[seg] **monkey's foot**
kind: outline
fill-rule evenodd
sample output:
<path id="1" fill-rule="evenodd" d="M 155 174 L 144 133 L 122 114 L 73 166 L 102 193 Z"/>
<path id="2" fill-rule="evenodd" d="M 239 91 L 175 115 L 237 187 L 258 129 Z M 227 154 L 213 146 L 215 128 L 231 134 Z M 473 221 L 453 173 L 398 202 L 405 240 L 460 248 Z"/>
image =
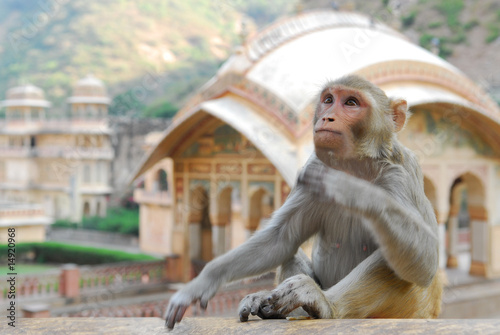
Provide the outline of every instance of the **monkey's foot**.
<path id="1" fill-rule="evenodd" d="M 239 308 L 239 313 L 240 321 L 243 322 L 247 321 L 250 314 L 258 316 L 263 319 L 281 319 L 285 318 L 285 315 L 280 314 L 275 311 L 269 304 L 267 298 L 271 295 L 271 291 L 261 291 L 256 293 L 247 295 L 240 303 Z"/>
<path id="2" fill-rule="evenodd" d="M 276 311 L 279 314 L 287 315 L 298 307 L 302 307 L 311 317 L 318 318 L 333 318 L 333 308 L 331 304 L 317 285 L 312 278 L 306 275 L 301 274 L 289 278 L 284 281 L 274 290 L 271 293 L 267 300 L 272 310 Z"/>

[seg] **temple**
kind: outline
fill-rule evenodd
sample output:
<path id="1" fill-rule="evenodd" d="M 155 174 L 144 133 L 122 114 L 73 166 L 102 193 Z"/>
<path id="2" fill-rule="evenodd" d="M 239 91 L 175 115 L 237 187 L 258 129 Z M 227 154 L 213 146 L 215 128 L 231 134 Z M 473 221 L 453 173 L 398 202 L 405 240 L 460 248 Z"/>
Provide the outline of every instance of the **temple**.
<path id="1" fill-rule="evenodd" d="M 425 192 L 432 203 L 440 226 L 441 267 L 463 267 L 472 274 L 488 277 L 500 277 L 500 111 L 496 103 L 478 86 L 452 65 L 430 52 L 410 42 L 402 35 L 387 26 L 357 13 L 326 11 L 312 11 L 281 20 L 246 41 L 221 67 L 217 74 L 198 91 L 178 113 L 171 125 L 137 170 L 134 198 L 140 204 L 140 246 L 145 251 L 180 256 L 180 270 L 184 281 L 194 275 L 197 261 L 207 261 L 244 242 L 255 230 L 264 225 L 272 212 L 283 204 L 295 181 L 298 172 L 312 152 L 312 120 L 316 93 L 325 82 L 347 74 L 358 74 L 378 85 L 390 96 L 406 98 L 413 114 L 407 126 L 399 135 L 400 140 L 418 155 L 425 177 Z"/>

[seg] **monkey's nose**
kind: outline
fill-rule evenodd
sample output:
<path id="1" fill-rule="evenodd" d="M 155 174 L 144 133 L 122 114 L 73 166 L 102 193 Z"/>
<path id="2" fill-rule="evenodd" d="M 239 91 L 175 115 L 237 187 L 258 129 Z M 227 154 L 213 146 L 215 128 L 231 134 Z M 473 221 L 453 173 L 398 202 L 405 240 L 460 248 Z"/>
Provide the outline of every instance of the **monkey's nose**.
<path id="1" fill-rule="evenodd" d="M 332 117 L 324 117 L 321 119 L 325 122 L 333 122 L 336 120 Z"/>

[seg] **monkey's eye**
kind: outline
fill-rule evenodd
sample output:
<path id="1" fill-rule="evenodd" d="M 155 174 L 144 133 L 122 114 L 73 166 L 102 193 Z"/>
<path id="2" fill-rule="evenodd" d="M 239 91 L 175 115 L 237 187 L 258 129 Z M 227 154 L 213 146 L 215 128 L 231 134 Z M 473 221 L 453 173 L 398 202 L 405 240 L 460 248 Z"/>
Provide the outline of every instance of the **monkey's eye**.
<path id="1" fill-rule="evenodd" d="M 348 106 L 357 106 L 359 105 L 357 100 L 353 98 L 350 98 L 346 100 L 345 104 Z"/>
<path id="2" fill-rule="evenodd" d="M 329 104 L 333 103 L 333 100 L 331 96 L 328 96 L 324 98 L 323 103 Z"/>

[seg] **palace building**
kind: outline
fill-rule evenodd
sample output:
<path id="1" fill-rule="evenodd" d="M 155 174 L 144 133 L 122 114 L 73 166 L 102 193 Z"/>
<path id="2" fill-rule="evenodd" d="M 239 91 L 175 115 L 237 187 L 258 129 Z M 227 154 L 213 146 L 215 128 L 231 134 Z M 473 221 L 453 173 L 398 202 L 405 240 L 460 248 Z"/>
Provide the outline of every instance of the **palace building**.
<path id="1" fill-rule="evenodd" d="M 43 208 L 45 215 L 57 219 L 68 219 L 78 222 L 84 216 L 105 216 L 108 196 L 112 190 L 110 184 L 110 165 L 114 155 L 110 139 L 111 131 L 107 124 L 108 106 L 110 101 L 103 83 L 98 79 L 90 75 L 77 82 L 73 89 L 73 95 L 67 99 L 69 110 L 63 116 L 51 110 L 51 103 L 46 100 L 43 90 L 30 84 L 9 89 L 1 105 L 5 113 L 5 118 L 0 120 L 0 198 L 8 202 L 37 204 Z"/>
<path id="2" fill-rule="evenodd" d="M 312 122 L 316 94 L 325 82 L 347 74 L 358 74 L 380 86 L 388 95 L 407 99 L 413 114 L 407 126 L 399 135 L 400 140 L 418 155 L 424 174 L 425 192 L 432 203 L 440 226 L 441 268 L 463 266 L 472 274 L 489 277 L 500 276 L 500 110 L 493 100 L 458 69 L 432 53 L 408 41 L 404 36 L 383 24 L 354 12 L 314 11 L 281 20 L 249 39 L 221 67 L 217 74 L 178 112 L 171 125 L 137 170 L 135 198 L 140 204 L 140 245 L 144 251 L 180 256 L 183 280 L 189 279 L 192 261 L 207 261 L 242 243 L 257 229 L 265 224 L 271 213 L 282 205 L 294 184 L 298 172 L 313 150 L 312 137 Z M 460 256 L 466 254 L 465 262 Z"/>

